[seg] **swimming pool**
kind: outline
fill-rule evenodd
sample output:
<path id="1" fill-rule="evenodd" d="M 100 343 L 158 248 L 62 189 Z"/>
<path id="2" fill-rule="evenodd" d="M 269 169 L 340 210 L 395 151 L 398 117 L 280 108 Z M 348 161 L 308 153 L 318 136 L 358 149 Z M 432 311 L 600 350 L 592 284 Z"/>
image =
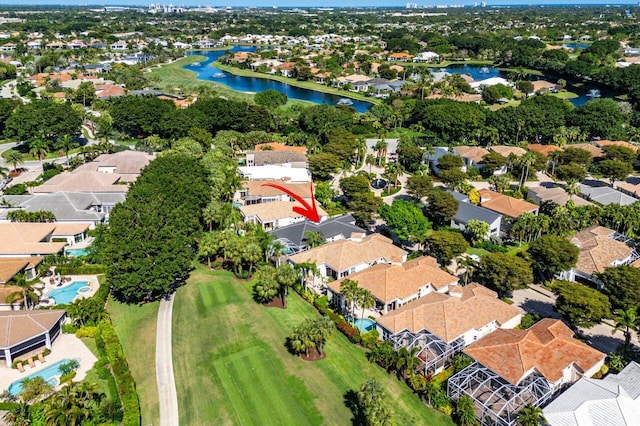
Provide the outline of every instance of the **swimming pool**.
<path id="1" fill-rule="evenodd" d="M 18 381 L 14 382 L 9 386 L 8 390 L 12 395 L 17 396 L 22 390 L 22 382 L 26 379 L 32 379 L 36 377 L 41 377 L 47 382 L 53 386 L 57 386 L 59 383 L 59 377 L 62 375 L 60 371 L 60 367 L 61 365 L 70 361 L 69 359 L 63 359 L 53 364 L 38 372 L 29 375 L 23 378 Z M 79 362 L 81 360 L 77 359 L 75 360 Z"/>
<path id="2" fill-rule="evenodd" d="M 69 256 L 70 257 L 76 257 L 85 256 L 89 254 L 89 248 L 79 248 L 77 249 L 65 249 L 65 255 Z"/>
<path id="3" fill-rule="evenodd" d="M 54 299 L 56 304 L 68 304 L 72 302 L 75 298 L 81 294 L 88 292 L 90 289 L 88 281 L 74 281 L 69 284 L 63 287 L 58 288 L 48 291 L 45 295 L 46 297 Z"/>
<path id="4" fill-rule="evenodd" d="M 368 318 L 363 318 L 361 319 L 355 319 L 354 323 L 361 331 L 365 333 L 370 331 L 376 328 L 376 322 Z"/>

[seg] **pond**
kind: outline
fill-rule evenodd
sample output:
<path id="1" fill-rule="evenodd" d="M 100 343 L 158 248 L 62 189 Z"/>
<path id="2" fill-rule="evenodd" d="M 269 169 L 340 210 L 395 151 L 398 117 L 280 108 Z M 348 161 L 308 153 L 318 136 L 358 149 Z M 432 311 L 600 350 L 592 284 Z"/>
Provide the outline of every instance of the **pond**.
<path id="1" fill-rule="evenodd" d="M 432 72 L 436 72 L 443 71 L 452 74 L 468 74 L 475 80 L 482 80 L 495 77 L 499 77 L 508 78 L 508 72 L 502 71 L 496 68 L 484 65 L 472 64 L 455 64 L 442 68 L 432 68 Z M 569 86 L 568 90 L 577 94 L 577 98 L 567 99 L 576 107 L 580 106 L 593 99 L 589 94 L 593 87 L 581 87 Z M 546 79 L 550 81 L 557 81 L 558 77 L 544 76 L 538 77 L 534 76 L 533 79 Z M 600 93 L 601 97 L 612 97 L 613 93 L 600 89 Z"/>
<path id="2" fill-rule="evenodd" d="M 288 98 L 301 100 L 324 104 L 335 105 L 339 103 L 345 103 L 344 98 L 340 96 L 297 87 L 278 81 L 261 78 L 234 75 L 209 65 L 220 57 L 225 55 L 226 51 L 222 50 L 217 51 L 196 51 L 189 54 L 193 55 L 206 56 L 205 60 L 201 62 L 185 65 L 184 68 L 197 73 L 197 78 L 201 80 L 218 82 L 238 91 L 254 93 L 272 89 L 286 94 Z M 363 113 L 369 110 L 373 104 L 368 102 L 352 99 L 352 103 L 349 106 L 353 107 L 356 111 Z M 233 46 L 231 52 L 252 52 L 257 49 L 253 46 Z"/>

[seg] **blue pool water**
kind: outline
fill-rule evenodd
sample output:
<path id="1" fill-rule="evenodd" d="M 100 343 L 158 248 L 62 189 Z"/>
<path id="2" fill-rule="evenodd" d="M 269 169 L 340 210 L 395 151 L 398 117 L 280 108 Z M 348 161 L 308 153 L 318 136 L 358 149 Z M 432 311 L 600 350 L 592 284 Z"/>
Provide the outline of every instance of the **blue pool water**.
<path id="1" fill-rule="evenodd" d="M 65 249 L 65 254 L 70 257 L 76 257 L 85 256 L 89 253 L 89 249 L 87 248 L 81 248 L 79 249 Z"/>
<path id="2" fill-rule="evenodd" d="M 227 51 L 221 50 L 217 51 L 200 51 L 192 52 L 193 55 L 204 56 L 207 58 L 202 62 L 185 65 L 184 68 L 190 71 L 196 72 L 198 80 L 214 81 L 218 83 L 223 84 L 234 90 L 245 92 L 259 92 L 271 89 L 284 93 L 288 98 L 308 101 L 323 104 L 336 105 L 342 97 L 336 95 L 323 93 L 307 89 L 292 86 L 282 82 L 260 78 L 241 76 L 237 76 L 209 65 L 220 57 L 225 55 Z M 369 110 L 373 104 L 366 102 L 353 99 L 352 107 L 359 112 L 363 113 Z M 255 51 L 255 47 L 235 46 L 230 50 L 233 52 L 246 51 L 251 52 Z"/>
<path id="3" fill-rule="evenodd" d="M 368 332 L 376 328 L 376 322 L 368 318 L 363 318 L 361 319 L 355 319 L 355 324 L 361 331 L 362 332 Z"/>
<path id="4" fill-rule="evenodd" d="M 68 304 L 72 302 L 79 295 L 84 292 L 88 291 L 88 281 L 74 281 L 69 284 L 63 287 L 54 289 L 47 292 L 44 296 L 54 299 L 56 304 Z M 86 289 L 83 291 L 81 290 Z"/>
<path id="5" fill-rule="evenodd" d="M 62 375 L 59 369 L 61 365 L 70 361 L 69 359 L 64 359 L 55 363 L 36 373 L 31 374 L 23 378 L 18 381 L 14 382 L 9 386 L 8 390 L 12 395 L 17 396 L 22 390 L 22 381 L 26 379 L 32 379 L 36 377 L 42 377 L 46 381 L 55 387 L 59 382 L 59 377 Z"/>

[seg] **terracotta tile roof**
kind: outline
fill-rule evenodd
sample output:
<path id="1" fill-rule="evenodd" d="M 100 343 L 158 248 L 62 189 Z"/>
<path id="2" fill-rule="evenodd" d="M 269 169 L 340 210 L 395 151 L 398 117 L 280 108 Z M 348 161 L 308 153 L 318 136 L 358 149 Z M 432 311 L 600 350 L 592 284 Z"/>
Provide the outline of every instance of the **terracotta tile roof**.
<path id="1" fill-rule="evenodd" d="M 96 96 L 100 99 L 122 96 L 125 94 L 125 89 L 117 85 L 109 84 L 104 84 L 102 85 L 96 85 L 95 88 L 96 92 Z"/>
<path id="2" fill-rule="evenodd" d="M 117 153 L 109 154 L 103 154 L 97 157 L 92 161 L 81 166 L 75 169 L 73 173 L 84 171 L 98 171 L 100 168 L 111 167 L 115 168 L 115 173 L 119 175 L 130 174 L 139 175 L 143 168 L 147 166 L 155 157 L 156 155 L 138 151 L 125 150 Z"/>
<path id="3" fill-rule="evenodd" d="M 562 151 L 562 148 L 559 147 L 554 145 L 531 144 L 530 144 L 528 144 L 527 147 L 528 150 L 537 152 L 542 154 L 548 157 L 550 153 L 556 151 Z"/>
<path id="4" fill-rule="evenodd" d="M 565 150 L 569 148 L 575 148 L 582 149 L 589 152 L 591 154 L 592 158 L 603 157 L 604 155 L 603 151 L 599 148 L 589 143 L 581 143 L 577 144 L 565 145 L 564 148 Z"/>
<path id="5" fill-rule="evenodd" d="M 388 56 L 391 58 L 406 58 L 408 59 L 413 58 L 413 55 L 411 55 L 405 52 L 401 52 L 397 53 L 393 53 Z"/>
<path id="6" fill-rule="evenodd" d="M 263 186 L 266 184 L 275 184 L 283 187 L 299 195 L 304 199 L 310 199 L 312 195 L 311 192 L 310 185 L 302 183 L 289 183 L 278 180 L 262 180 L 260 181 L 246 181 L 242 182 L 242 187 L 247 189 L 247 196 L 256 196 L 263 197 L 280 196 L 286 194 L 282 190 L 269 186 Z"/>
<path id="7" fill-rule="evenodd" d="M 128 185 L 121 185 L 117 184 L 120 178 L 119 174 L 104 173 L 95 171 L 76 171 L 72 173 L 62 173 L 55 176 L 43 184 L 32 189 L 32 193 L 48 193 L 61 191 L 78 192 L 120 192 L 124 193 L 128 191 Z"/>
<path id="8" fill-rule="evenodd" d="M 620 241 L 616 241 L 609 236 L 615 232 L 611 229 L 596 225 L 588 228 L 574 235 L 570 241 L 580 249 L 578 260 L 575 268 L 580 271 L 590 274 L 597 272 L 603 272 L 605 267 L 609 267 L 617 260 L 623 260 L 630 256 L 632 252 L 632 248 Z"/>
<path id="9" fill-rule="evenodd" d="M 66 243 L 64 242 L 41 242 L 50 236 L 58 225 L 54 223 L 12 223 L 0 223 L 0 251 L 0 255 L 23 255 L 54 254 L 60 252 Z"/>
<path id="10" fill-rule="evenodd" d="M 348 276 L 352 280 L 358 282 L 359 286 L 372 292 L 375 297 L 382 302 L 389 303 L 396 299 L 404 299 L 412 295 L 417 294 L 419 289 L 430 283 L 438 290 L 457 284 L 458 278 L 442 270 L 434 257 L 425 256 L 408 261 L 401 265 L 390 265 L 385 263 L 377 264 L 367 269 Z M 329 282 L 328 286 L 335 292 L 339 293 L 340 285 L 344 279 Z"/>
<path id="11" fill-rule="evenodd" d="M 477 163 L 481 163 L 483 156 L 489 153 L 489 151 L 483 147 L 465 146 L 458 146 L 453 148 L 453 151 L 463 158 L 467 158 Z"/>
<path id="12" fill-rule="evenodd" d="M 538 206 L 534 204 L 486 189 L 480 189 L 481 201 L 481 206 L 510 217 L 515 218 L 526 212 L 537 212 Z"/>
<path id="13" fill-rule="evenodd" d="M 569 198 L 569 196 L 563 187 L 554 187 L 550 188 L 539 186 L 541 187 L 533 187 L 528 189 L 529 194 L 533 194 L 541 201 L 539 202 L 551 201 L 561 206 L 565 206 Z M 582 198 L 573 196 L 571 201 L 577 206 L 590 206 L 594 204 Z"/>
<path id="14" fill-rule="evenodd" d="M 33 311 L 12 311 L 0 312 L 0 349 L 10 348 L 20 343 L 44 333 L 51 329 L 65 314 L 65 310 L 37 310 Z"/>
<path id="15" fill-rule="evenodd" d="M 32 257 L 4 257 L 0 258 L 0 283 L 5 283 L 22 271 L 37 265 L 43 261 L 43 257 L 34 256 Z M 4 303 L 4 299 L 0 298 L 0 303 Z"/>
<path id="16" fill-rule="evenodd" d="M 531 84 L 532 82 L 534 88 L 533 92 L 537 92 L 543 89 L 557 88 L 560 87 L 558 84 L 543 80 L 540 80 L 536 81 L 532 81 Z"/>
<path id="17" fill-rule="evenodd" d="M 379 234 L 372 234 L 360 240 L 340 240 L 319 246 L 310 250 L 300 253 L 294 255 L 289 258 L 293 263 L 314 262 L 319 266 L 323 264 L 329 265 L 333 269 L 337 271 L 344 271 L 354 266 L 365 263 L 370 263 L 378 261 L 382 258 L 388 261 L 401 263 L 406 255 L 406 251 L 392 244 L 390 239 Z"/>
<path id="18" fill-rule="evenodd" d="M 52 234 L 52 236 L 75 235 L 87 231 L 89 228 L 89 223 L 84 223 L 76 222 L 78 223 L 70 222 L 60 222 L 56 224 L 55 229 Z"/>
<path id="19" fill-rule="evenodd" d="M 583 372 L 588 370 L 603 360 L 606 355 L 573 338 L 573 333 L 561 320 L 543 319 L 526 330 L 515 330 L 499 329 L 467 347 L 464 352 L 481 364 L 499 375 L 510 383 L 516 385 L 534 368 L 550 382 L 555 383 L 563 377 L 563 369 L 574 363 Z"/>
<path id="20" fill-rule="evenodd" d="M 603 148 L 606 146 L 619 146 L 631 149 L 634 151 L 638 151 L 638 146 L 635 145 L 631 143 L 624 141 L 597 140 L 599 141 L 594 141 L 594 144 L 598 147 Z"/>
<path id="21" fill-rule="evenodd" d="M 293 211 L 293 207 L 301 205 L 296 201 L 274 201 L 270 202 L 241 206 L 239 209 L 244 217 L 256 216 L 260 219 L 262 223 L 275 221 L 275 220 L 287 218 L 298 219 L 303 220 L 303 215 Z M 317 210 L 320 217 L 328 218 L 328 214 L 319 206 L 317 200 L 316 202 Z"/>
<path id="22" fill-rule="evenodd" d="M 625 182 L 616 182 L 615 185 L 616 189 L 620 189 L 636 196 L 636 197 L 640 197 L 640 182 L 637 182 L 637 178 L 635 183 L 627 181 Z"/>
<path id="23" fill-rule="evenodd" d="M 270 143 L 255 144 L 255 151 L 263 150 L 265 147 L 269 147 L 273 151 L 290 151 L 299 153 L 306 154 L 307 148 L 303 146 L 292 146 L 286 145 L 279 143 L 272 142 Z"/>
<path id="24" fill-rule="evenodd" d="M 23 291 L 20 287 L 14 286 L 0 285 L 0 304 L 5 304 L 6 302 L 7 297 L 14 293 Z M 20 303 L 21 298 L 17 300 L 13 303 Z"/>
<path id="25" fill-rule="evenodd" d="M 478 284 L 474 283 L 452 290 L 449 295 L 438 293 L 431 293 L 419 299 L 413 301 L 379 318 L 377 322 L 391 332 L 395 333 L 405 330 L 416 332 L 424 329 L 434 334 L 443 341 L 452 342 L 470 330 L 479 329 L 495 321 L 499 324 L 503 324 L 522 314 L 521 310 L 498 299 L 496 293 Z"/>
<path id="26" fill-rule="evenodd" d="M 522 148 L 514 146 L 492 146 L 489 150 L 496 152 L 501 155 L 505 157 L 507 157 L 511 154 L 515 155 L 516 157 L 520 157 L 526 153 L 526 152 L 527 151 Z"/>

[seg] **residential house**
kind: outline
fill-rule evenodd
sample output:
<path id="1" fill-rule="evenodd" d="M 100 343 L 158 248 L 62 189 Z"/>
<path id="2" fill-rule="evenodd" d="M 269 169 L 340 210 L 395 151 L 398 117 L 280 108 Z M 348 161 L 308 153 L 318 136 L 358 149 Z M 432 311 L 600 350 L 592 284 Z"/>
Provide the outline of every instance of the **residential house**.
<path id="1" fill-rule="evenodd" d="M 96 97 L 101 100 L 105 100 L 109 99 L 113 97 L 118 97 L 126 95 L 126 90 L 122 86 L 106 83 L 108 84 L 104 84 L 96 85 L 95 88 Z"/>
<path id="2" fill-rule="evenodd" d="M 511 155 L 519 158 L 528 152 L 524 149 L 516 146 L 495 145 L 490 147 L 490 150 L 495 152 L 507 158 Z"/>
<path id="3" fill-rule="evenodd" d="M 38 256 L 32 256 L 30 257 L 0 257 L 0 285 L 1 283 L 0 289 L 6 288 L 5 283 L 6 285 L 11 279 L 19 274 L 23 274 L 28 281 L 35 279 L 37 275 L 37 267 L 45 258 Z M 0 298 L 0 306 L 3 304 L 5 299 Z"/>
<path id="4" fill-rule="evenodd" d="M 604 152 L 598 147 L 590 143 L 580 143 L 576 144 L 564 145 L 564 150 L 571 148 L 581 149 L 586 151 L 590 153 L 592 159 L 600 158 L 604 157 Z"/>
<path id="5" fill-rule="evenodd" d="M 546 424 L 553 426 L 613 425 L 622 426 L 631 426 L 636 425 L 640 416 L 640 364 L 632 362 L 617 374 L 610 373 L 603 380 L 598 380 L 584 377 L 559 396 L 543 409 L 543 413 Z"/>
<path id="6" fill-rule="evenodd" d="M 358 282 L 358 286 L 371 292 L 375 299 L 375 310 L 380 312 L 384 315 L 433 292 L 445 293 L 458 284 L 458 278 L 440 269 L 440 266 L 435 258 L 428 256 L 423 256 L 406 262 L 402 264 L 395 264 L 379 263 L 359 272 L 349 275 L 348 279 Z M 348 304 L 347 300 L 341 292 L 340 287 L 345 278 L 329 282 L 327 286 L 329 300 L 336 306 L 346 309 Z"/>
<path id="7" fill-rule="evenodd" d="M 89 171 L 75 171 L 71 173 L 62 173 L 53 177 L 44 183 L 31 189 L 31 193 L 52 193 L 61 191 L 68 192 L 82 192 L 105 193 L 127 193 L 129 186 L 120 182 L 120 175 Z"/>
<path id="8" fill-rule="evenodd" d="M 116 153 L 100 155 L 90 162 L 78 167 L 75 171 L 81 172 L 84 171 L 94 171 L 109 174 L 115 174 L 120 176 L 120 182 L 134 182 L 145 167 L 155 158 L 154 154 L 137 151 L 126 150 Z"/>
<path id="9" fill-rule="evenodd" d="M 476 416 L 483 425 L 511 426 L 516 424 L 519 412 L 527 405 L 542 406 L 551 399 L 553 395 L 563 390 L 582 377 L 592 377 L 603 366 L 606 355 L 573 338 L 573 331 L 560 320 L 544 319 L 525 330 L 516 330 L 498 329 L 467 347 L 463 352 L 474 360 L 473 363 L 450 378 L 447 385 L 449 396 L 456 401 L 463 396 L 471 398 L 474 402 Z"/>
<path id="10" fill-rule="evenodd" d="M 298 168 L 276 165 L 264 165 L 262 166 L 244 166 L 238 167 L 242 178 L 248 180 L 279 180 L 291 183 L 311 183 L 311 177 L 309 171 L 303 168 Z"/>
<path id="11" fill-rule="evenodd" d="M 449 191 L 458 202 L 458 209 L 454 217 L 451 222 L 451 226 L 458 229 L 465 230 L 468 223 L 472 220 L 478 220 L 486 223 L 490 226 L 487 238 L 494 236 L 499 237 L 502 225 L 502 214 L 493 211 L 483 207 L 471 204 L 467 195 L 454 191 Z"/>
<path id="12" fill-rule="evenodd" d="M 308 233 L 313 233 L 320 234 L 325 243 L 331 242 L 344 239 L 349 239 L 353 238 L 360 239 L 366 236 L 367 232 L 355 224 L 356 220 L 351 214 L 346 214 L 318 222 L 314 222 L 307 220 L 269 231 L 273 238 L 284 246 L 287 254 L 293 254 L 309 249 L 307 243 Z"/>
<path id="13" fill-rule="evenodd" d="M 285 62 L 275 67 L 276 72 L 278 72 L 279 71 L 282 76 L 287 77 L 293 77 L 294 69 L 295 71 L 296 66 L 295 62 Z"/>
<path id="14" fill-rule="evenodd" d="M 539 207 L 536 205 L 523 200 L 514 198 L 488 189 L 479 190 L 481 198 L 481 206 L 498 213 L 509 218 L 514 219 L 527 212 L 530 212 L 537 215 Z"/>
<path id="15" fill-rule="evenodd" d="M 620 192 L 600 181 L 587 180 L 582 183 L 578 184 L 578 188 L 580 196 L 589 201 L 605 206 L 610 204 L 629 205 L 638 201 L 633 197 Z"/>
<path id="16" fill-rule="evenodd" d="M 234 195 L 234 201 L 242 205 L 248 205 L 272 202 L 277 201 L 295 201 L 286 191 L 269 185 L 277 185 L 294 193 L 302 198 L 306 202 L 310 202 L 312 198 L 312 188 L 309 184 L 303 183 L 292 183 L 275 180 L 254 180 L 252 181 L 243 181 L 239 190 Z"/>
<path id="17" fill-rule="evenodd" d="M 509 87 L 513 87 L 513 84 L 506 79 L 501 77 L 493 77 L 477 81 L 473 81 L 469 83 L 471 87 L 480 93 L 484 87 L 492 86 L 500 84 Z"/>
<path id="18" fill-rule="evenodd" d="M 639 151 L 638 150 L 638 146 L 626 141 L 620 141 L 600 140 L 594 140 L 593 143 L 596 147 L 600 148 L 604 148 L 608 146 L 619 146 L 627 148 L 632 150 L 635 152 Z"/>
<path id="19" fill-rule="evenodd" d="M 473 167 L 476 168 L 480 168 L 482 167 L 481 163 L 484 156 L 490 152 L 483 147 L 471 146 L 457 146 L 453 148 L 453 153 L 459 155 L 463 160 L 463 171 L 465 171 L 469 168 Z"/>
<path id="20" fill-rule="evenodd" d="M 66 311 L 57 309 L 59 310 L 36 310 L 9 312 L 0 312 L 0 359 L 5 361 L 7 368 L 11 368 L 13 364 L 13 360 L 22 355 L 44 346 L 48 349 L 52 349 L 52 343 L 60 333 L 62 325 L 66 318 Z"/>
<path id="21" fill-rule="evenodd" d="M 537 80 L 531 82 L 533 86 L 533 93 L 529 93 L 528 95 L 537 94 L 552 93 L 556 93 L 561 87 L 560 85 L 544 80 Z"/>
<path id="22" fill-rule="evenodd" d="M 17 46 L 13 43 L 7 43 L 3 45 L 0 48 L 1 51 L 15 51 L 16 47 Z"/>
<path id="23" fill-rule="evenodd" d="M 289 262 L 293 264 L 312 262 L 316 264 L 321 277 L 339 279 L 363 270 L 379 263 L 393 263 L 400 264 L 406 261 L 407 252 L 393 244 L 390 239 L 379 234 L 374 234 L 361 238 L 354 238 L 334 241 L 294 255 L 289 257 Z"/>
<path id="24" fill-rule="evenodd" d="M 615 182 L 615 188 L 624 193 L 632 196 L 639 200 L 640 196 L 640 177 L 636 176 L 629 176 L 625 181 L 619 182 Z"/>
<path id="25" fill-rule="evenodd" d="M 575 267 L 570 270 L 561 272 L 559 277 L 571 281 L 585 281 L 597 284 L 601 289 L 602 283 L 593 274 L 604 272 L 606 267 L 610 267 L 630 264 L 639 257 L 638 253 L 631 247 L 627 243 L 630 239 L 611 229 L 596 225 L 594 225 L 572 236 L 570 241 L 579 248 L 579 255 Z"/>
<path id="26" fill-rule="evenodd" d="M 0 240 L 0 258 L 13 257 L 19 257 L 42 256 L 52 254 L 58 254 L 62 252 L 66 242 L 53 242 L 54 233 L 58 225 L 54 223 L 39 223 L 17 222 L 11 222 L 9 223 L 0 223 L 0 235 L 4 236 Z"/>
<path id="27" fill-rule="evenodd" d="M 440 55 L 434 52 L 430 51 L 424 51 L 426 52 L 421 52 L 413 58 L 413 62 L 424 62 L 435 63 L 439 62 L 440 56 Z"/>
<path id="28" fill-rule="evenodd" d="M 294 168 L 302 168 L 306 169 L 307 165 L 307 159 L 306 154 L 298 152 L 286 150 L 254 150 L 245 152 L 245 162 L 247 167 L 270 165 L 288 166 Z"/>
<path id="29" fill-rule="evenodd" d="M 300 203 L 293 201 L 275 201 L 263 203 L 244 205 L 239 207 L 242 218 L 245 223 L 260 224 L 264 230 L 269 230 L 275 229 L 306 220 L 305 216 L 295 211 L 293 207 L 300 207 Z M 328 219 L 328 215 L 321 207 L 317 206 L 317 211 L 321 222 Z"/>
<path id="30" fill-rule="evenodd" d="M 260 150 L 269 151 L 287 151 L 299 153 L 307 155 L 307 148 L 303 146 L 292 146 L 274 142 L 269 142 L 271 143 L 266 143 L 256 144 L 254 148 L 255 151 L 262 151 Z"/>
<path id="31" fill-rule="evenodd" d="M 570 197 L 566 190 L 561 187 L 546 187 L 540 186 L 538 187 L 534 187 L 528 188 L 528 193 L 527 197 L 535 201 L 539 205 L 545 202 L 552 202 L 560 206 L 564 206 L 571 199 L 575 206 L 589 206 L 594 204 L 580 197 Z"/>
<path id="32" fill-rule="evenodd" d="M 527 147 L 528 150 L 537 152 L 545 156 L 545 157 L 549 157 L 550 154 L 555 151 L 562 151 L 562 148 L 559 147 L 554 145 L 532 144 L 528 144 Z"/>
<path id="33" fill-rule="evenodd" d="M 34 50 L 41 49 L 42 45 L 40 40 L 34 40 L 26 43 L 27 49 L 30 50 Z"/>
<path id="34" fill-rule="evenodd" d="M 409 62 L 414 58 L 413 55 L 411 55 L 405 52 L 399 52 L 395 53 L 391 53 L 387 58 L 387 61 L 392 62 Z"/>
<path id="35" fill-rule="evenodd" d="M 402 347 L 409 349 L 418 348 L 417 357 L 423 362 L 418 368 L 426 375 L 437 373 L 449 365 L 453 355 L 484 336 L 500 328 L 511 329 L 520 324 L 523 311 L 498 299 L 496 293 L 476 283 L 462 287 L 454 286 L 448 288 L 448 295 L 443 291 L 432 291 L 377 319 L 378 329 L 383 338 L 393 343 L 396 350 Z"/>
<path id="36" fill-rule="evenodd" d="M 110 47 L 111 50 L 120 51 L 124 51 L 128 49 L 128 43 L 124 41 L 118 41 L 111 44 Z"/>
<path id="37" fill-rule="evenodd" d="M 27 195 L 6 195 L 0 198 L 0 222 L 7 221 L 9 212 L 15 210 L 23 210 L 28 212 L 51 211 L 54 215 L 57 223 L 81 223 L 93 226 L 108 221 L 109 213 L 116 204 L 125 201 L 125 192 L 113 193 L 72 192 L 61 191 L 48 193 L 39 193 Z"/>

